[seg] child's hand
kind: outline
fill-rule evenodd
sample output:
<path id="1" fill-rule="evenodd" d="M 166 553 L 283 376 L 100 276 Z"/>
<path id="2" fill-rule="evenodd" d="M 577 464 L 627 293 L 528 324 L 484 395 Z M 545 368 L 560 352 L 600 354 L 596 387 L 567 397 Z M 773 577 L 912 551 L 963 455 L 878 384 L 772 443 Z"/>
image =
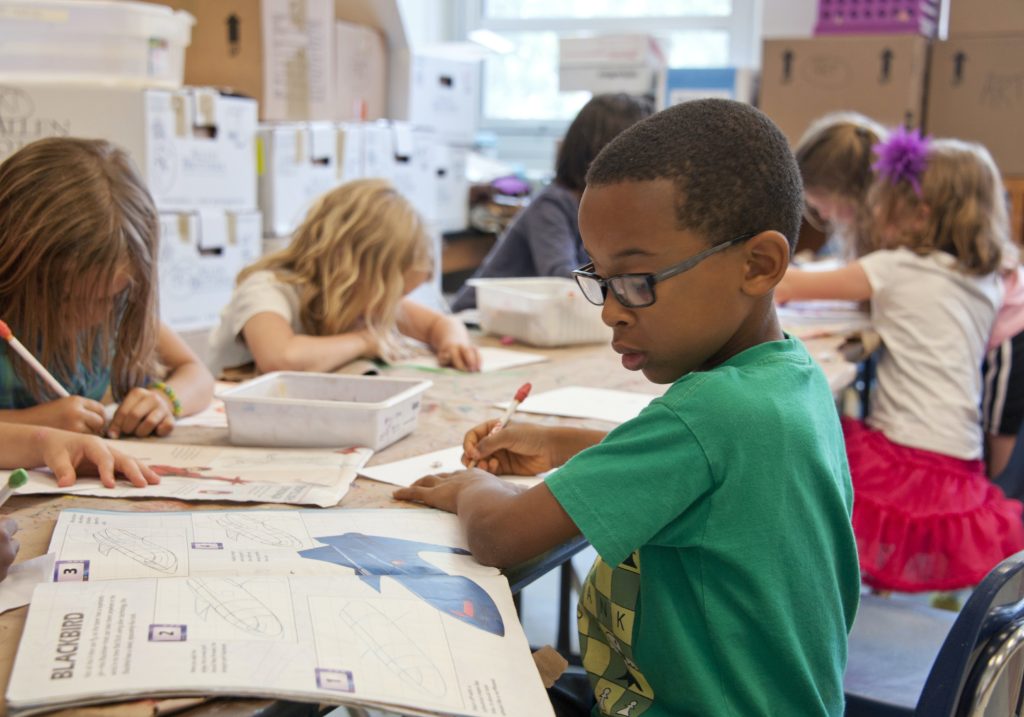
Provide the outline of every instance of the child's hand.
<path id="1" fill-rule="evenodd" d="M 0 521 L 0 580 L 5 579 L 9 569 L 15 558 L 20 546 L 18 540 L 13 537 L 18 529 L 17 523 L 12 519 L 6 518 Z"/>
<path id="2" fill-rule="evenodd" d="M 364 350 L 359 354 L 359 358 L 369 359 L 371 360 L 380 358 L 381 352 L 379 341 L 377 336 L 368 329 L 364 328 L 356 332 L 357 336 L 364 342 Z"/>
<path id="3" fill-rule="evenodd" d="M 100 434 L 106 421 L 103 405 L 99 402 L 80 396 L 69 396 L 35 406 L 25 411 L 31 416 L 30 423 L 80 433 Z"/>
<path id="4" fill-rule="evenodd" d="M 478 425 L 468 431 L 464 438 L 462 463 L 468 467 L 476 467 L 497 475 L 536 475 L 550 470 L 556 466 L 548 440 L 548 433 L 543 427 L 527 424 L 510 424 L 492 435 L 492 431 L 499 421 L 495 419 Z"/>
<path id="5" fill-rule="evenodd" d="M 148 467 L 110 447 L 97 437 L 50 431 L 46 431 L 40 437 L 43 463 L 54 473 L 59 487 L 68 487 L 75 483 L 77 475 L 98 475 L 102 484 L 110 489 L 115 486 L 115 474 L 121 474 L 133 485 L 140 487 L 160 482 L 159 476 Z"/>
<path id="6" fill-rule="evenodd" d="M 118 438 L 123 435 L 132 435 L 143 437 L 152 435 L 165 436 L 171 432 L 174 426 L 173 405 L 165 392 L 138 387 L 133 389 L 125 396 L 111 421 L 107 434 L 110 438 Z"/>
<path id="7" fill-rule="evenodd" d="M 473 481 L 488 474 L 480 470 L 471 469 L 451 473 L 425 476 L 414 482 L 411 486 L 400 488 L 392 493 L 395 499 L 414 501 L 448 512 L 455 513 L 459 494 L 463 488 Z"/>
<path id="8" fill-rule="evenodd" d="M 454 342 L 439 346 L 436 353 L 438 362 L 441 366 L 450 366 L 458 370 L 470 372 L 478 372 L 481 367 L 481 357 L 478 348 L 471 344 Z"/>

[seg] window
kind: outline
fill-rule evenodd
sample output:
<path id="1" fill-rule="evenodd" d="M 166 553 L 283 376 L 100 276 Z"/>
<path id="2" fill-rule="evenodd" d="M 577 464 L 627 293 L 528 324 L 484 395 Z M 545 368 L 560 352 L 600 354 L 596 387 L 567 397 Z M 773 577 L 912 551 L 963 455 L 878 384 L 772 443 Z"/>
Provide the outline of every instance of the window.
<path id="1" fill-rule="evenodd" d="M 647 33 L 659 37 L 670 67 L 750 66 L 754 64 L 758 5 L 760 0 L 540 0 L 476 0 L 467 4 L 465 34 L 478 29 L 490 30 L 508 40 L 514 49 L 506 54 L 492 54 L 485 60 L 481 119 L 483 128 L 500 131 L 531 126 L 533 132 L 559 132 L 591 96 L 586 92 L 558 92 L 558 37 L 604 34 Z"/>

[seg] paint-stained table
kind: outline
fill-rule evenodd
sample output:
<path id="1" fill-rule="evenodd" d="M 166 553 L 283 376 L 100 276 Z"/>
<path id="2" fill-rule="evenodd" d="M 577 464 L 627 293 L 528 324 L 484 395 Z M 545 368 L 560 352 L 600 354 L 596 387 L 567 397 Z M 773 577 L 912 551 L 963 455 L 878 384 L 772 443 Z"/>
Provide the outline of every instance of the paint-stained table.
<path id="1" fill-rule="evenodd" d="M 604 344 L 556 349 L 512 347 L 547 356 L 548 361 L 497 372 L 467 375 L 446 369 L 427 370 L 407 367 L 387 368 L 385 374 L 426 378 L 434 383 L 424 396 L 416 432 L 375 454 L 369 464 L 385 463 L 459 444 L 469 427 L 502 414 L 494 402 L 509 400 L 524 381 L 532 382 L 534 394 L 565 386 L 587 386 L 659 394 L 666 388 L 652 384 L 641 375 L 621 368 L 619 357 Z M 13 496 L 0 512 L 18 520 L 19 561 L 44 554 L 59 512 L 67 508 L 103 510 L 168 511 L 216 509 L 293 508 L 298 506 L 206 502 L 193 503 L 164 499 L 113 499 L 78 496 Z M 140 717 L 188 709 L 190 715 L 225 717 L 279 714 L 282 703 L 263 700 L 218 700 L 191 707 L 191 702 L 166 701 L 140 701 L 112 706 L 67 710 L 78 715 L 93 713 L 107 717 Z M 839 354 L 842 336 L 809 339 L 805 342 L 823 369 L 836 396 L 855 379 L 856 368 Z M 418 508 L 392 499 L 393 486 L 359 477 L 337 508 Z M 5 692 L 27 609 L 21 608 L 0 615 L 0 682 Z M 562 562 L 583 543 L 566 546 L 544 560 L 532 561 L 519 572 L 511 571 L 510 579 L 520 587 Z M 167 440 L 179 443 L 228 445 L 226 428 L 179 427 Z M 521 414 L 515 419 L 545 424 L 569 424 L 609 430 L 613 425 L 599 421 Z M 303 712 L 307 707 L 297 706 L 285 711 L 290 715 Z M 482 345 L 498 345 L 492 338 L 482 338 Z M 0 717 L 6 713 L 6 705 L 0 705 Z"/>

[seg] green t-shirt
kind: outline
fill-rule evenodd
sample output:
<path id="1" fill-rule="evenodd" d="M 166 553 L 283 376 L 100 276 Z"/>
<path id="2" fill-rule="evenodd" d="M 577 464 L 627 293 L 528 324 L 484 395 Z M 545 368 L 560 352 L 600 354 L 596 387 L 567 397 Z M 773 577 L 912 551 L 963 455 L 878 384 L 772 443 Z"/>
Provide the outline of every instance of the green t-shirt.
<path id="1" fill-rule="evenodd" d="M 654 717 L 665 715 L 842 715 L 844 702 L 842 680 L 847 654 L 847 637 L 858 604 L 860 581 L 855 543 L 850 522 L 853 495 L 838 416 L 825 377 L 798 340 L 788 339 L 755 346 L 712 370 L 683 376 L 636 418 L 614 429 L 600 444 L 582 452 L 546 480 L 550 490 L 600 555 L 586 580 L 578 609 L 581 651 L 598 703 L 595 714 Z"/>

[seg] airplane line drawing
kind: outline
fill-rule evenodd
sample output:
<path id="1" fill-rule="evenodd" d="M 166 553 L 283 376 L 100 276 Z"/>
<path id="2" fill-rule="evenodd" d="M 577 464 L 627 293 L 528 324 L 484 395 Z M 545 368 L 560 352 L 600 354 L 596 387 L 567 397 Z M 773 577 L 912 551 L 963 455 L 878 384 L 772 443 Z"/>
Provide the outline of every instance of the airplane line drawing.
<path id="1" fill-rule="evenodd" d="M 229 578 L 190 578 L 185 582 L 195 596 L 196 612 L 205 619 L 211 610 L 232 626 L 251 634 L 272 637 L 280 636 L 284 631 L 283 625 L 275 613 L 245 587 L 243 581 Z"/>
<path id="2" fill-rule="evenodd" d="M 243 537 L 265 545 L 286 548 L 299 548 L 303 543 L 293 535 L 266 522 L 236 513 L 222 514 L 215 519 L 218 524 L 225 529 L 228 538 L 236 539 Z"/>
<path id="3" fill-rule="evenodd" d="M 116 551 L 142 565 L 157 571 L 170 574 L 176 572 L 178 565 L 178 559 L 175 553 L 170 550 L 135 533 L 119 528 L 106 528 L 92 534 L 98 545 L 98 550 L 103 555 L 108 555 L 112 551 Z"/>

